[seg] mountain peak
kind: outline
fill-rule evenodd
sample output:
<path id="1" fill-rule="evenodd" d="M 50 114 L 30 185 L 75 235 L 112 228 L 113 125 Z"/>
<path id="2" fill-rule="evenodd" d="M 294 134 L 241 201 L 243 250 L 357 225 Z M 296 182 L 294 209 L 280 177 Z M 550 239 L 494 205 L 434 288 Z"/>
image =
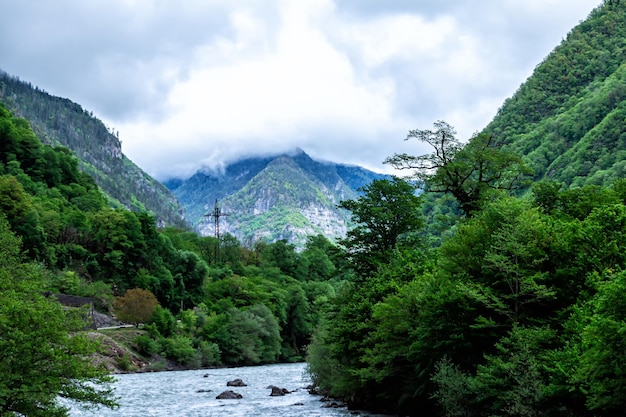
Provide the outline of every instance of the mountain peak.
<path id="1" fill-rule="evenodd" d="M 352 167 L 336 163 L 315 161 L 301 148 L 273 156 L 249 157 L 227 165 L 218 177 L 199 172 L 187 180 L 177 182 L 172 190 L 186 210 L 191 223 L 204 235 L 213 235 L 214 223 L 206 221 L 204 215 L 217 198 L 223 209 L 232 214 L 224 219 L 220 229 L 236 237 L 244 244 L 249 244 L 261 238 L 272 242 L 283 238 L 301 248 L 309 235 L 322 234 L 332 240 L 344 236 L 350 219 L 347 213 L 336 208 L 340 201 L 357 197 L 359 188 L 378 178 L 387 177 L 356 166 Z"/>

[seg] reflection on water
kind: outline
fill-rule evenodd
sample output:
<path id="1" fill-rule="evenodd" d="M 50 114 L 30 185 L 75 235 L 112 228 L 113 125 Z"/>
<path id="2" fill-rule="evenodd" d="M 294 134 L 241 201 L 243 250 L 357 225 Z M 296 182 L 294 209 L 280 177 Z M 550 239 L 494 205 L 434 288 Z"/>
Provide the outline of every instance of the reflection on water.
<path id="1" fill-rule="evenodd" d="M 72 409 L 71 416 L 185 417 L 227 416 L 232 417 L 265 416 L 291 417 L 296 416 L 374 416 L 364 412 L 351 411 L 344 408 L 324 408 L 319 396 L 310 395 L 305 387 L 310 383 L 304 372 L 305 364 L 297 363 L 221 369 L 165 372 L 117 375 L 116 393 L 120 398 L 121 407 L 115 410 L 102 409 L 88 412 L 77 409 Z M 238 400 L 219 400 L 215 397 L 225 390 L 233 390 L 244 397 Z M 292 392 L 284 396 L 271 397 L 270 384 Z M 227 387 L 226 383 L 240 377 L 247 387 Z"/>

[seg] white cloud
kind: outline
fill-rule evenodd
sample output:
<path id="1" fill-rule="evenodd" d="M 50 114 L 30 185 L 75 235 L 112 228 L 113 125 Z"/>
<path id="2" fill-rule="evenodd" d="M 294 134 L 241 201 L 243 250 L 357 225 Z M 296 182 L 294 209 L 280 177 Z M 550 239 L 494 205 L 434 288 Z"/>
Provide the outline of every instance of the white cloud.
<path id="1" fill-rule="evenodd" d="M 73 99 L 120 131 L 124 153 L 144 169 L 161 180 L 170 175 L 189 175 L 203 163 L 217 166 L 236 157 L 286 151 L 300 146 L 314 157 L 383 169 L 382 160 L 395 152 L 421 152 L 402 140 L 409 129 L 430 127 L 435 120 L 444 119 L 456 127 L 461 139 L 486 126 L 502 103 L 580 19 L 584 19 L 600 0 L 461 0 L 434 2 L 415 0 L 300 0 L 203 1 L 59 0 L 53 3 L 0 0 L 0 34 L 1 68 L 52 93 Z"/>

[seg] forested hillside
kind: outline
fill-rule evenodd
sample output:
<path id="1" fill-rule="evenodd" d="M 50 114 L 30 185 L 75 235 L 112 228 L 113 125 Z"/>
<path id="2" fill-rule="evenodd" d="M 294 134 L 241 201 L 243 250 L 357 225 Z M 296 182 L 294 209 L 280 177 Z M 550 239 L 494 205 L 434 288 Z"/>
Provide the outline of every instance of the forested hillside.
<path id="1" fill-rule="evenodd" d="M 609 185 L 614 179 L 624 177 L 626 172 L 626 6 L 623 2 L 612 1 L 594 10 L 587 19 L 571 30 L 566 39 L 538 65 L 532 75 L 511 98 L 507 99 L 485 132 L 493 136 L 495 140 L 522 155 L 526 156 L 535 173 L 535 179 L 549 179 L 561 182 L 568 186 L 580 186 L 586 184 Z"/>
<path id="2" fill-rule="evenodd" d="M 104 191 L 114 206 L 127 208 L 136 211 L 148 211 L 153 212 L 160 224 L 185 226 L 184 211 L 176 199 L 167 188 L 144 172 L 122 153 L 121 143 L 117 135 L 92 114 L 68 99 L 52 96 L 38 88 L 0 71 L 0 103 L 4 103 L 16 116 L 27 120 L 43 143 L 54 146 L 60 145 L 70 149 L 78 158 L 80 169 L 89 174 Z"/>
<path id="3" fill-rule="evenodd" d="M 439 120 L 432 129 L 412 129 L 406 138 L 429 144 L 434 152 L 426 155 L 396 154 L 385 161 L 412 173 L 425 189 L 418 202 L 387 205 L 389 188 L 369 187 L 364 197 L 344 205 L 352 211 L 357 225 L 341 243 L 356 274 L 350 284 L 337 296 L 314 335 L 307 359 L 310 373 L 322 391 L 345 399 L 353 406 L 403 415 L 482 416 L 618 416 L 626 410 L 626 324 L 626 238 L 626 180 L 624 176 L 624 48 L 626 44 L 626 3 L 608 0 L 581 23 L 504 105 L 489 127 L 466 143 L 455 137 L 454 128 Z M 381 235 L 394 244 L 382 247 Z M 422 221 L 411 217 L 426 212 Z"/>
<path id="4" fill-rule="evenodd" d="M 104 194 L 89 175 L 79 170 L 77 158 L 66 148 L 42 145 L 25 119 L 14 118 L 6 108 L 0 106 L 0 223 L 1 238 L 10 234 L 8 250 L 23 254 L 22 262 L 30 264 L 39 293 L 59 293 L 93 298 L 97 310 L 117 316 L 130 323 L 146 323 L 146 333 L 131 342 L 138 351 L 157 362 L 171 360 L 184 367 L 255 364 L 302 360 L 306 346 L 324 308 L 350 275 L 337 248 L 322 236 L 310 236 L 301 253 L 284 241 L 268 244 L 259 242 L 250 249 L 242 247 L 237 240 L 226 234 L 219 243 L 214 237 L 201 237 L 184 229 L 158 227 L 154 216 L 149 213 L 110 208 Z M 37 320 L 15 316 L 1 316 L 0 326 L 29 330 L 36 337 Z M 9 270 L 0 265 L 3 290 L 9 291 L 21 285 L 17 278 L 13 281 Z M 19 377 L 19 364 L 0 375 L 0 387 L 4 394 L 3 376 Z M 8 335 L 3 332 L 0 345 Z"/>

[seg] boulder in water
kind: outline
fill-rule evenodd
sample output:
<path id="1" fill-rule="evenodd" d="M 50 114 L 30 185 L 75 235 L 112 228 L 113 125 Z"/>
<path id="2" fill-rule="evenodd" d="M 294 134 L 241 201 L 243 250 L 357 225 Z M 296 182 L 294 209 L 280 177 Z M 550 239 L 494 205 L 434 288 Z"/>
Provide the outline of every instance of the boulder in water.
<path id="1" fill-rule="evenodd" d="M 243 397 L 242 395 L 231 390 L 229 390 L 223 392 L 216 397 L 216 399 L 242 399 Z"/>
<path id="2" fill-rule="evenodd" d="M 242 387 L 248 386 L 239 378 L 236 379 L 231 381 L 229 381 L 227 382 L 227 386 Z"/>
<path id="3" fill-rule="evenodd" d="M 275 386 L 271 385 L 267 387 L 272 390 L 270 396 L 283 396 L 290 393 L 291 392 L 286 389 Z"/>

